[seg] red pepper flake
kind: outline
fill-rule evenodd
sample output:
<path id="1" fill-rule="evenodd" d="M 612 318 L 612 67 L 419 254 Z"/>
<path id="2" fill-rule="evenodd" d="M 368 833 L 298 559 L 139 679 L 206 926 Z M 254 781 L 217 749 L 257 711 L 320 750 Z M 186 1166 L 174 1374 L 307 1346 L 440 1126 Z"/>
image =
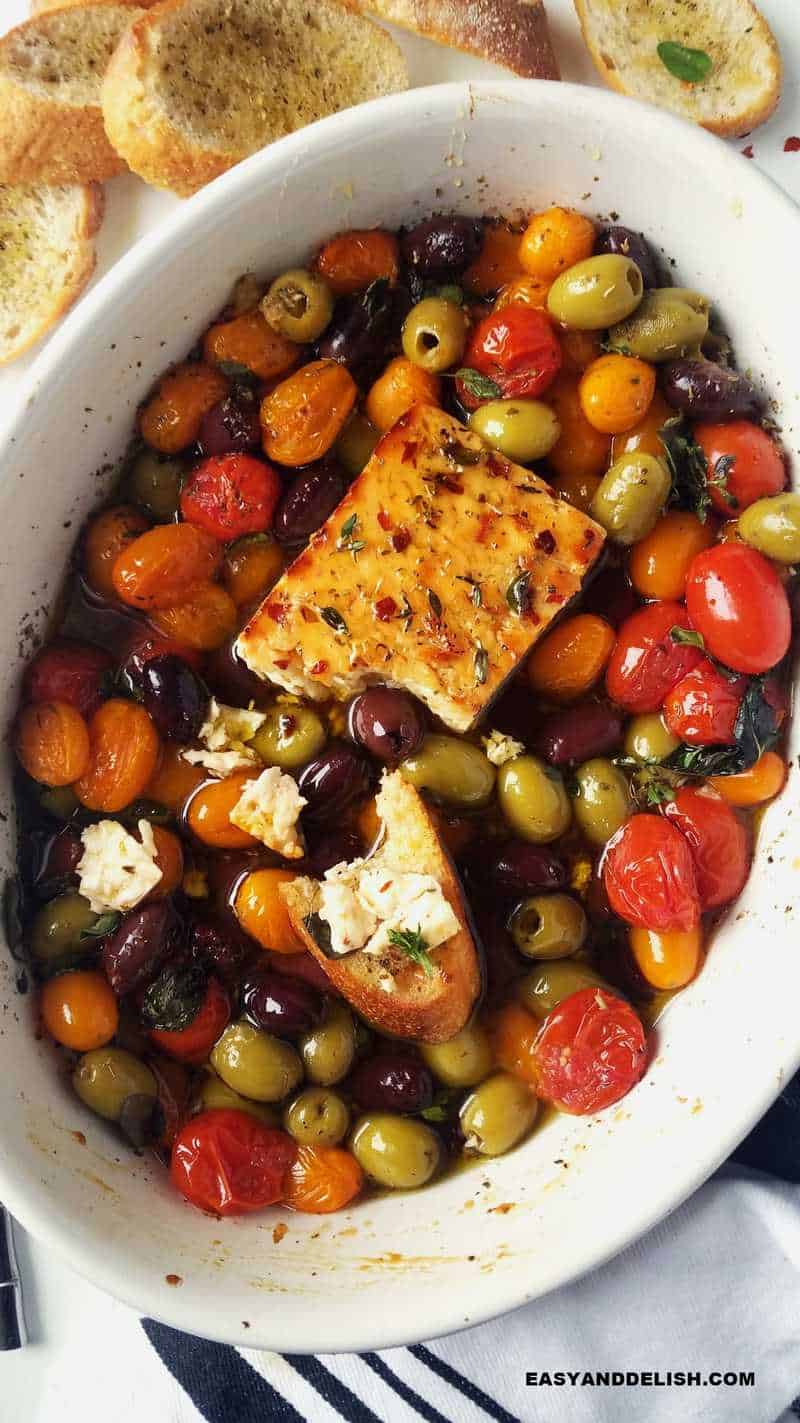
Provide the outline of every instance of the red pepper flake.
<path id="1" fill-rule="evenodd" d="M 377 516 L 377 521 L 380 527 L 385 531 L 390 530 L 393 526 L 393 521 L 388 512 L 383 509 L 379 509 Z"/>
<path id="2" fill-rule="evenodd" d="M 541 530 L 535 539 L 535 547 L 547 555 L 551 555 L 555 550 L 556 546 L 556 541 L 552 532 L 548 530 Z"/>
<path id="3" fill-rule="evenodd" d="M 548 593 L 546 600 L 547 604 L 562 604 L 565 600 L 565 595 L 554 588 L 551 588 Z"/>
<path id="4" fill-rule="evenodd" d="M 510 466 L 508 462 L 494 453 L 487 459 L 487 468 L 492 476 L 508 478 L 510 470 Z"/>
<path id="5" fill-rule="evenodd" d="M 399 553 L 403 552 L 411 542 L 411 535 L 407 528 L 401 527 L 392 537 L 391 541 L 393 549 Z"/>
<path id="6" fill-rule="evenodd" d="M 183 1279 L 180 1275 L 173 1273 L 165 1274 L 165 1280 L 167 1284 L 173 1287 L 180 1287 L 183 1283 Z"/>
<path id="7" fill-rule="evenodd" d="M 266 605 L 266 611 L 268 616 L 279 625 L 283 625 L 286 621 L 287 607 L 283 602 L 271 602 Z"/>
<path id="8" fill-rule="evenodd" d="M 378 619 L 382 621 L 388 621 L 395 617 L 398 610 L 398 605 L 392 597 L 388 596 L 378 600 L 375 606 L 375 612 Z"/>
<path id="9" fill-rule="evenodd" d="M 289 667 L 290 663 L 289 659 L 275 659 L 274 665 L 280 670 L 285 670 Z"/>
<path id="10" fill-rule="evenodd" d="M 590 545 L 594 542 L 597 536 L 595 531 L 591 528 L 587 527 L 584 531 L 583 538 L 585 544 Z"/>
<path id="11" fill-rule="evenodd" d="M 741 150 L 742 155 L 749 159 L 754 159 L 754 153 L 752 144 L 750 144 Z"/>
<path id="12" fill-rule="evenodd" d="M 324 660 L 318 660 L 309 669 L 310 676 L 321 677 L 328 669 L 328 662 Z"/>
<path id="13" fill-rule="evenodd" d="M 413 461 L 419 449 L 419 443 L 416 441 L 409 441 L 404 444 L 401 463 L 409 463 Z"/>
<path id="14" fill-rule="evenodd" d="M 490 512 L 484 512 L 479 516 L 478 525 L 478 531 L 476 536 L 477 542 L 485 544 L 495 518 L 494 514 Z"/>
<path id="15" fill-rule="evenodd" d="M 800 151 L 800 137 L 794 136 L 790 136 L 786 138 L 783 151 L 786 152 L 795 152 Z"/>
<path id="16" fill-rule="evenodd" d="M 300 614 L 303 621 L 308 623 L 317 621 L 317 615 L 312 609 L 304 605 L 300 609 Z"/>

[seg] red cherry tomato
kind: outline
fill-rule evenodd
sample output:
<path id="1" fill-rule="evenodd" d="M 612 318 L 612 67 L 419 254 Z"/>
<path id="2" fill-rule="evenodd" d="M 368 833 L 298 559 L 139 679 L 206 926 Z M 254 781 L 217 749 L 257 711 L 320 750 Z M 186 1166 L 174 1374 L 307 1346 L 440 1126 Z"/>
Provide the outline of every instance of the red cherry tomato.
<path id="1" fill-rule="evenodd" d="M 185 1028 L 177 1030 L 155 1029 L 149 1031 L 150 1040 L 169 1055 L 181 1061 L 198 1065 L 206 1060 L 215 1042 L 229 1022 L 231 1014 L 230 1002 L 227 992 L 218 979 L 209 977 L 205 997 L 195 1017 Z"/>
<path id="2" fill-rule="evenodd" d="M 113 669 L 114 663 L 110 655 L 99 647 L 67 639 L 57 639 L 41 650 L 28 667 L 25 679 L 27 699 L 33 702 L 64 701 L 78 710 L 87 720 L 96 711 L 104 697 L 104 683 Z"/>
<path id="3" fill-rule="evenodd" d="M 642 1024 L 630 1006 L 622 999 L 604 990 L 588 987 L 571 994 L 553 1009 L 545 1020 L 534 1045 L 534 1060 L 537 1072 L 537 1093 L 563 1111 L 578 1115 L 594 1113 L 616 1102 L 629 1092 L 643 1074 L 646 1062 L 646 1043 Z"/>
<path id="4" fill-rule="evenodd" d="M 282 1200 L 286 1178 L 296 1155 L 296 1146 L 286 1133 L 265 1125 L 251 1115 L 235 1109 L 216 1109 L 200 1113 L 186 1122 L 177 1135 L 172 1148 L 170 1173 L 173 1184 L 190 1203 L 205 1211 L 224 1216 L 253 1212 Z"/>
<path id="5" fill-rule="evenodd" d="M 636 814 L 609 840 L 603 863 L 603 880 L 611 909 L 628 923 L 656 931 L 690 930 L 699 923 L 700 907 L 693 860 L 687 840 L 670 822 L 657 815 Z"/>
<path id="6" fill-rule="evenodd" d="M 761 427 L 746 419 L 719 424 L 697 424 L 694 429 L 694 437 L 706 456 L 709 481 L 721 476 L 720 484 L 709 483 L 709 491 L 713 506 L 726 517 L 735 517 L 759 498 L 775 494 L 784 489 L 786 482 L 786 469 L 781 448 Z M 719 460 L 726 460 L 726 465 L 720 465 Z"/>
<path id="7" fill-rule="evenodd" d="M 641 608 L 624 621 L 618 631 L 616 643 L 606 671 L 606 685 L 609 696 L 619 705 L 633 713 L 659 711 L 666 696 L 679 681 L 704 659 L 699 647 L 674 641 L 670 635 L 673 627 L 688 629 L 689 623 L 685 608 L 677 602 L 656 602 Z"/>
<path id="8" fill-rule="evenodd" d="M 730 542 L 718 544 L 698 554 L 690 565 L 686 593 L 687 610 L 693 627 L 701 633 L 708 651 L 726 665 L 739 672 L 755 674 L 771 669 L 785 656 L 791 640 L 791 613 L 787 594 L 772 565 L 763 555 L 743 544 Z"/>
<path id="9" fill-rule="evenodd" d="M 728 745 L 734 742 L 734 727 L 746 683 L 743 677 L 726 678 L 711 661 L 706 659 L 683 678 L 667 695 L 663 710 L 664 718 L 671 732 L 689 745 Z"/>
<path id="10" fill-rule="evenodd" d="M 503 398 L 536 398 L 551 384 L 561 367 L 562 355 L 557 337 L 548 319 L 540 310 L 519 304 L 511 304 L 501 311 L 484 317 L 473 330 L 463 361 L 463 366 L 474 369 L 493 380 L 499 387 Z M 458 396 L 467 409 L 475 409 L 483 402 L 465 389 L 462 381 L 458 378 L 456 385 Z"/>
<path id="11" fill-rule="evenodd" d="M 183 489 L 180 505 L 182 517 L 222 542 L 228 542 L 248 534 L 264 532 L 269 529 L 282 488 L 280 477 L 273 467 L 252 456 L 240 452 L 206 458 L 193 472 Z"/>
<path id="12" fill-rule="evenodd" d="M 745 828 L 730 805 L 714 792 L 684 787 L 677 792 L 674 800 L 663 807 L 663 813 L 684 835 L 689 845 L 694 862 L 696 881 L 703 911 L 728 903 L 739 894 L 747 879 L 750 867 L 750 854 L 748 838 Z"/>

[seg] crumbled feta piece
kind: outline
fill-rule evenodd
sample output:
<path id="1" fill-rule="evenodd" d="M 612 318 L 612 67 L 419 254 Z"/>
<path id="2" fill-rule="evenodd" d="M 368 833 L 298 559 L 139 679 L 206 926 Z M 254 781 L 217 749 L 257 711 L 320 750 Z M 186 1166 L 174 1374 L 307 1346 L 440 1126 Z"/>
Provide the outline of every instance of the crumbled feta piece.
<path id="1" fill-rule="evenodd" d="M 388 864 L 377 864 L 373 861 L 356 860 L 350 864 L 342 863 L 329 870 L 321 884 L 319 914 L 331 930 L 331 952 L 340 955 L 360 949 L 373 954 L 382 953 L 390 944 L 390 932 L 408 930 L 421 933 L 427 949 L 434 949 L 458 932 L 459 922 L 443 892 L 440 884 L 433 876 L 396 872 Z"/>
<path id="2" fill-rule="evenodd" d="M 111 910 L 125 912 L 134 908 L 155 888 L 162 878 L 162 872 L 155 863 L 156 848 L 152 827 L 146 819 L 138 821 L 139 841 L 119 821 L 105 820 L 88 827 L 82 832 L 83 855 L 77 867 L 80 894 L 87 899 L 93 912 L 100 913 Z"/>
<path id="3" fill-rule="evenodd" d="M 265 720 L 265 713 L 254 710 L 235 707 L 220 703 L 213 697 L 209 704 L 206 719 L 200 729 L 199 738 L 203 745 L 204 750 L 184 750 L 181 754 L 188 763 L 200 765 L 221 776 L 262 763 L 257 753 L 248 743 L 255 736 Z"/>
<path id="4" fill-rule="evenodd" d="M 511 737 L 497 730 L 492 730 L 489 735 L 481 738 L 488 760 L 494 765 L 499 767 L 521 755 L 525 749 L 524 744 Z"/>
<path id="5" fill-rule="evenodd" d="M 307 801 L 299 792 L 295 780 L 275 766 L 265 769 L 256 779 L 247 782 L 238 800 L 228 816 L 232 824 L 252 835 L 284 858 L 300 858 L 304 853 L 304 843 L 297 829 L 297 820 Z"/>

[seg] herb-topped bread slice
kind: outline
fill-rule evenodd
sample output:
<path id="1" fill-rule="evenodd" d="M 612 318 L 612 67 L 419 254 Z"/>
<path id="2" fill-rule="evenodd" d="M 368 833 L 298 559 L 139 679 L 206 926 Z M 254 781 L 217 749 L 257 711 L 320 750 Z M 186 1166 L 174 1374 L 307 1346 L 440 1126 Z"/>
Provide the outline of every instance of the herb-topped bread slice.
<path id="1" fill-rule="evenodd" d="M 238 639 L 238 651 L 251 670 L 288 690 L 315 699 L 346 698 L 377 682 L 403 688 L 418 697 L 450 728 L 464 732 L 476 721 L 555 617 L 576 594 L 602 549 L 606 534 L 598 524 L 556 496 L 543 480 L 485 446 L 479 436 L 437 407 L 422 405 L 412 408 L 381 440 L 368 464 L 331 517 L 277 583 Z"/>
<path id="2" fill-rule="evenodd" d="M 481 962 L 457 876 L 419 792 L 397 771 L 385 775 L 376 802 L 383 829 L 376 852 L 367 859 L 336 867 L 321 881 L 303 877 L 281 887 L 292 924 L 333 984 L 362 1016 L 380 1031 L 407 1039 L 434 1043 L 448 1040 L 465 1026 L 482 988 Z"/>

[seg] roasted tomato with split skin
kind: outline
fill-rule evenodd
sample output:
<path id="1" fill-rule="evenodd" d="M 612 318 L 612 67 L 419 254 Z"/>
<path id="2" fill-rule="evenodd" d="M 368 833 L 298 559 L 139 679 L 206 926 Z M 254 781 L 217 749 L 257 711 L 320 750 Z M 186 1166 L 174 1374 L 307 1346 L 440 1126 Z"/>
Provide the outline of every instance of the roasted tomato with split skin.
<path id="1" fill-rule="evenodd" d="M 474 329 L 463 359 L 464 367 L 478 372 L 498 386 L 497 394 L 504 398 L 535 398 L 542 394 L 552 383 L 561 367 L 562 357 L 560 345 L 550 322 L 541 310 L 519 304 L 512 304 L 482 319 Z M 469 383 L 459 376 L 455 381 L 459 399 L 467 409 L 475 409 L 492 395 L 480 396 L 474 393 Z"/>
<path id="2" fill-rule="evenodd" d="M 288 1174 L 296 1155 L 297 1148 L 287 1133 L 267 1126 L 248 1113 L 235 1109 L 226 1108 L 206 1111 L 191 1118 L 176 1135 L 172 1149 L 170 1173 L 173 1184 L 190 1203 L 212 1214 L 228 1216 L 259 1210 L 282 1201 Z"/>
<path id="3" fill-rule="evenodd" d="M 280 477 L 271 466 L 251 455 L 240 453 L 229 453 L 207 458 L 193 471 L 181 494 L 180 507 L 183 518 L 221 542 L 228 542 L 249 534 L 262 533 L 269 529 L 282 489 Z"/>
<path id="4" fill-rule="evenodd" d="M 643 1075 L 646 1063 L 646 1043 L 642 1025 L 632 1008 L 621 998 L 601 988 L 584 988 L 568 996 L 549 1013 L 535 1042 L 534 1051 L 538 1094 L 569 1114 L 589 1115 L 611 1105 L 627 1094 Z"/>
<path id="5" fill-rule="evenodd" d="M 631 713 L 652 712 L 660 709 L 665 698 L 675 685 L 703 660 L 703 653 L 696 644 L 680 641 L 680 631 L 689 631 L 689 620 L 685 609 L 677 602 L 656 602 L 641 608 L 624 621 L 618 630 L 616 643 L 606 670 L 606 688 L 612 700 Z"/>
<path id="6" fill-rule="evenodd" d="M 25 689 L 30 702 L 61 702 L 70 704 L 85 718 L 90 718 L 99 706 L 110 685 L 114 664 L 112 656 L 100 647 L 67 639 L 57 639 L 39 652 L 26 670 Z"/>
<path id="7" fill-rule="evenodd" d="M 685 676 L 668 694 L 664 702 L 663 715 L 669 730 L 681 740 L 691 745 L 730 745 L 735 741 L 734 730 L 746 683 L 744 678 L 725 675 L 707 658 Z"/>
<path id="8" fill-rule="evenodd" d="M 688 841 L 670 821 L 656 815 L 636 814 L 609 840 L 603 864 L 603 882 L 612 911 L 630 924 L 657 931 L 693 929 L 698 922 L 700 913 L 700 899 L 696 882 L 694 863 Z"/>
<path id="9" fill-rule="evenodd" d="M 749 840 L 745 827 L 729 804 L 713 791 L 683 787 L 677 793 L 674 800 L 663 806 L 663 813 L 688 841 L 694 864 L 696 881 L 702 909 L 709 910 L 730 902 L 740 893 L 748 877 L 750 866 Z"/>

